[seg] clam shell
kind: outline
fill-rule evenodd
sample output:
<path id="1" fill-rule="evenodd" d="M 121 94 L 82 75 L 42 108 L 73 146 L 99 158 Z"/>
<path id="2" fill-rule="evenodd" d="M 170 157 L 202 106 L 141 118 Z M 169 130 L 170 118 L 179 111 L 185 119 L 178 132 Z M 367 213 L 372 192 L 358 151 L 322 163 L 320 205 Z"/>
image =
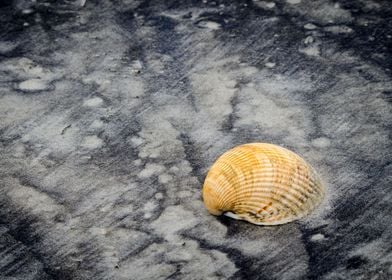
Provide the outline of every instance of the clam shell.
<path id="1" fill-rule="evenodd" d="M 257 225 L 275 225 L 287 223 L 301 218 L 313 210 L 321 201 L 324 195 L 324 189 L 318 176 L 310 165 L 303 159 L 295 153 L 277 145 L 262 143 L 251 143 L 236 147 L 228 151 L 218 158 L 208 173 L 203 186 L 203 198 L 205 206 L 210 213 L 216 215 L 224 214 L 235 219 L 241 219 Z"/>

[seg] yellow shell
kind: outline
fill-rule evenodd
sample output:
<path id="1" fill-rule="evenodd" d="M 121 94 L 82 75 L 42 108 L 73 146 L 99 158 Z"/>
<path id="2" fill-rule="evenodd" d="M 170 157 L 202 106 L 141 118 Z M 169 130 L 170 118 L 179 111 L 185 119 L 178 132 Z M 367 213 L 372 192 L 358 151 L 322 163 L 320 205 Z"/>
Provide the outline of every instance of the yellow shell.
<path id="1" fill-rule="evenodd" d="M 213 165 L 208 173 L 203 186 L 203 198 L 205 206 L 211 214 L 218 215 L 224 214 L 235 219 L 241 219 L 257 225 L 275 225 L 287 223 L 300 218 L 312 211 L 321 201 L 324 195 L 324 190 L 319 178 L 311 166 L 304 161 L 300 156 L 286 149 L 272 144 L 262 143 L 250 143 L 233 148 L 222 155 Z"/>

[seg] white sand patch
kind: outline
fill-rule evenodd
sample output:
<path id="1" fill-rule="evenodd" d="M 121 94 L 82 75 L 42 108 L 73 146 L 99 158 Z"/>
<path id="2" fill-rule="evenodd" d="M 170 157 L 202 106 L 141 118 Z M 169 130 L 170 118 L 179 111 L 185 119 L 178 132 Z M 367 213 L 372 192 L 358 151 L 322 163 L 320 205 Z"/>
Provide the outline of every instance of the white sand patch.
<path id="1" fill-rule="evenodd" d="M 194 277 L 196 271 L 201 279 L 206 279 L 217 271 L 226 277 L 229 277 L 235 273 L 237 269 L 233 263 L 229 260 L 225 254 L 216 250 L 210 250 L 203 252 L 196 241 L 190 240 L 185 240 L 181 237 L 180 233 L 185 230 L 195 227 L 200 221 L 196 218 L 192 212 L 187 210 L 182 206 L 168 206 L 158 219 L 151 224 L 155 231 L 161 235 L 172 244 L 178 244 L 167 251 L 167 255 L 170 261 L 184 261 L 188 259 L 193 259 L 194 261 L 181 268 L 182 274 L 190 276 L 193 275 L 192 280 Z"/>
<path id="2" fill-rule="evenodd" d="M 299 52 L 303 53 L 309 56 L 315 57 L 319 57 L 320 55 L 320 49 L 318 45 L 314 44 L 304 48 L 299 49 Z"/>
<path id="3" fill-rule="evenodd" d="M 59 204 L 44 192 L 41 191 L 35 187 L 27 185 L 22 184 L 14 178 L 6 179 L 7 184 L 5 184 L 6 188 L 5 189 L 7 196 L 19 207 L 29 213 L 40 217 L 49 220 L 53 219 L 56 215 L 65 211 L 64 207 L 60 204 Z"/>
<path id="4" fill-rule="evenodd" d="M 139 158 L 156 158 L 161 156 L 167 158 L 176 158 L 176 152 L 182 153 L 183 149 L 181 141 L 177 140 L 179 134 L 177 130 L 173 127 L 171 123 L 164 119 L 170 117 L 169 113 L 173 114 L 173 110 L 167 114 L 164 112 L 148 115 L 144 117 L 143 128 L 141 132 L 139 133 L 140 137 L 144 139 L 144 143 L 139 148 Z"/>
<path id="5" fill-rule="evenodd" d="M 204 20 L 199 22 L 196 24 L 200 27 L 209 29 L 213 30 L 217 30 L 221 29 L 221 25 L 219 23 L 211 21 L 206 21 Z"/>
<path id="6" fill-rule="evenodd" d="M 148 178 L 154 175 L 157 175 L 161 173 L 165 170 L 165 167 L 161 165 L 153 163 L 147 163 L 144 169 L 140 172 L 138 176 L 141 178 Z"/>
<path id="7" fill-rule="evenodd" d="M 130 139 L 131 144 L 133 147 L 137 147 L 144 143 L 144 139 L 140 137 L 135 136 Z"/>
<path id="8" fill-rule="evenodd" d="M 178 193 L 178 197 L 181 198 L 191 197 L 192 196 L 192 192 L 188 191 L 179 191 Z"/>
<path id="9" fill-rule="evenodd" d="M 236 81 L 231 77 L 233 74 L 225 70 L 225 64 L 229 65 L 229 64 L 238 62 L 237 56 L 220 61 L 219 65 L 212 66 L 212 65 L 203 69 L 192 75 L 191 79 L 195 97 L 196 97 L 199 106 L 203 107 L 205 111 L 210 117 L 212 122 L 214 122 L 219 126 L 225 119 L 225 117 L 231 113 L 233 109 L 230 102 L 236 91 L 235 87 Z"/>
<path id="10" fill-rule="evenodd" d="M 95 149 L 101 147 L 103 143 L 102 139 L 101 139 L 95 135 L 91 136 L 89 136 L 85 137 L 82 143 L 82 147 L 90 149 Z"/>
<path id="11" fill-rule="evenodd" d="M 30 79 L 19 83 L 18 87 L 21 89 L 21 90 L 29 92 L 30 91 L 40 91 L 49 89 L 49 84 L 45 81 L 41 79 Z"/>
<path id="12" fill-rule="evenodd" d="M 91 123 L 90 128 L 91 129 L 99 129 L 103 127 L 104 126 L 104 122 L 100 120 L 95 120 Z"/>
<path id="13" fill-rule="evenodd" d="M 99 97 L 94 97 L 84 101 L 83 105 L 85 106 L 92 107 L 97 107 L 102 105 L 103 103 L 103 99 Z"/>
<path id="14" fill-rule="evenodd" d="M 335 23 L 339 24 L 352 22 L 353 18 L 350 11 L 343 8 L 332 1 L 322 1 L 324 0 L 319 1 L 315 0 L 316 1 L 307 1 L 305 5 L 290 5 L 290 9 L 293 9 L 298 12 L 304 15 L 307 19 L 321 24 L 321 25 Z"/>
<path id="15" fill-rule="evenodd" d="M 166 240 L 173 242 L 177 241 L 181 239 L 178 234 L 178 233 L 182 231 L 190 228 L 194 226 L 200 222 L 194 215 L 191 211 L 187 210 L 182 206 L 168 206 L 164 211 L 158 219 L 154 221 L 151 225 L 155 230 L 157 232 L 164 236 Z M 175 223 L 172 221 L 176 221 Z"/>
<path id="16" fill-rule="evenodd" d="M 271 9 L 275 7 L 277 5 L 273 2 L 264 1 L 254 0 L 253 0 L 254 4 L 259 7 L 265 9 Z"/>
<path id="17" fill-rule="evenodd" d="M 56 112 L 51 113 L 41 119 L 40 122 L 30 130 L 25 133 L 22 138 L 22 141 L 27 143 L 31 141 L 37 148 L 41 147 L 48 153 L 52 152 L 56 154 L 66 154 L 75 150 L 82 141 L 79 128 L 77 125 L 70 125 L 66 112 L 60 115 Z"/>
<path id="18" fill-rule="evenodd" d="M 242 88 L 239 94 L 240 102 L 237 106 L 236 114 L 238 118 L 233 125 L 236 127 L 251 127 L 254 129 L 260 129 L 263 133 L 272 136 L 285 135 L 285 142 L 293 143 L 297 146 L 305 145 L 307 132 L 306 128 L 310 123 L 306 110 L 299 101 L 290 100 L 290 93 L 299 90 L 305 90 L 309 85 L 298 80 L 290 80 L 277 76 L 276 77 L 262 78 L 262 82 L 251 88 L 247 87 Z M 263 140 L 261 134 L 259 141 Z"/>
<path id="19" fill-rule="evenodd" d="M 32 115 L 39 114 L 40 110 L 45 106 L 34 99 L 27 99 L 22 96 L 18 95 L 4 95 L 0 97 L 0 128 L 5 126 L 14 125 L 20 122 L 30 119 Z"/>
<path id="20" fill-rule="evenodd" d="M 329 138 L 324 137 L 320 137 L 320 138 L 313 139 L 312 141 L 312 145 L 317 148 L 326 148 L 330 146 L 331 144 L 331 142 Z"/>
<path id="21" fill-rule="evenodd" d="M 0 44 L 0 54 L 5 54 L 14 50 L 17 46 L 17 44 L 7 41 L 1 41 Z"/>
<path id="22" fill-rule="evenodd" d="M 334 34 L 348 34 L 353 32 L 353 29 L 347 26 L 341 25 L 337 26 L 328 26 L 323 28 L 325 31 L 330 32 Z"/>
<path id="23" fill-rule="evenodd" d="M 152 200 L 153 201 L 147 201 L 144 205 L 143 209 L 144 213 L 144 218 L 148 219 L 152 217 L 154 211 L 157 207 L 157 206 L 156 202 Z"/>
<path id="24" fill-rule="evenodd" d="M 165 173 L 160 175 L 159 174 L 158 179 L 159 183 L 164 184 L 166 184 L 174 179 L 173 178 L 171 175 Z"/>

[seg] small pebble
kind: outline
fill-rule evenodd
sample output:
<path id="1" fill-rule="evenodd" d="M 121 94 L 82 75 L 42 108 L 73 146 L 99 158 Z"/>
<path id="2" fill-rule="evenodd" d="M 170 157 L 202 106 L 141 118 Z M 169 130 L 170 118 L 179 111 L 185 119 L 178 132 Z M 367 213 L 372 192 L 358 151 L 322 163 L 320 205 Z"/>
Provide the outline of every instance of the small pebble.
<path id="1" fill-rule="evenodd" d="M 272 68 L 277 64 L 270 62 L 266 63 L 265 62 L 265 66 L 269 68 Z"/>
<path id="2" fill-rule="evenodd" d="M 304 28 L 309 30 L 313 30 L 317 28 L 317 26 L 311 23 L 308 23 L 304 25 Z"/>
<path id="3" fill-rule="evenodd" d="M 311 240 L 312 241 L 320 241 L 325 239 L 325 236 L 323 234 L 319 233 L 314 235 L 310 238 Z"/>
<path id="4" fill-rule="evenodd" d="M 32 13 L 35 11 L 32 9 L 24 9 L 23 11 L 22 9 L 22 14 L 27 15 Z"/>
<path id="5" fill-rule="evenodd" d="M 163 199 L 163 194 L 161 193 L 157 193 L 154 195 L 155 199 L 159 200 Z"/>
<path id="6" fill-rule="evenodd" d="M 304 41 L 305 44 L 310 44 L 314 42 L 314 38 L 311 36 L 307 36 Z"/>
<path id="7" fill-rule="evenodd" d="M 292 4 L 297 4 L 301 3 L 301 0 L 286 0 L 287 3 Z"/>

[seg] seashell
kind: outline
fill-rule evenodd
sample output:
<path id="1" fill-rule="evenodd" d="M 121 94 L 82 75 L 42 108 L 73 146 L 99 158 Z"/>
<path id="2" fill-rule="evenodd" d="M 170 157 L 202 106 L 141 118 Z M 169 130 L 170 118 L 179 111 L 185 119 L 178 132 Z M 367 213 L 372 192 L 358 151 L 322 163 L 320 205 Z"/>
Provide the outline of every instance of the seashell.
<path id="1" fill-rule="evenodd" d="M 213 165 L 208 173 L 203 186 L 203 200 L 208 211 L 215 216 L 224 214 L 232 218 L 244 220 L 257 225 L 275 225 L 287 223 L 301 218 L 311 212 L 321 201 L 324 195 L 324 189 L 318 176 L 310 165 L 303 159 L 292 151 L 276 145 L 264 143 L 251 143 L 236 147 L 224 153 Z"/>

